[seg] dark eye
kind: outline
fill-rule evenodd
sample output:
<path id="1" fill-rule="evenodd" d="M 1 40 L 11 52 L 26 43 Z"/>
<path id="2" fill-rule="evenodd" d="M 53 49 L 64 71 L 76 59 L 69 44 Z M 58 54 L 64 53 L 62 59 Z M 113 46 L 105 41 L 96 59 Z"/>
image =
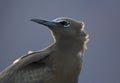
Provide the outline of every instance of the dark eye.
<path id="1" fill-rule="evenodd" d="M 65 27 L 69 27 L 70 25 L 70 23 L 66 21 L 61 21 L 60 24 L 61 24 Z"/>

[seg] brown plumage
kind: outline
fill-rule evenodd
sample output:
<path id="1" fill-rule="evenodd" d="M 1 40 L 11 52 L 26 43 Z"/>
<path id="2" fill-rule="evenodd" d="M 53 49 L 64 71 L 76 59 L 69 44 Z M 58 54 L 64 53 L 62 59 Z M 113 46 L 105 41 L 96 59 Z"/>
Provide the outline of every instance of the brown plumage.
<path id="1" fill-rule="evenodd" d="M 46 26 L 50 29 L 52 34 L 55 41 L 53 44 L 43 50 L 35 52 L 32 52 L 32 51 L 25 55 L 19 58 L 15 61 L 7 68 L 0 73 L 0 83 L 77 83 L 78 81 L 78 77 L 80 73 L 81 70 L 83 53 L 84 53 L 86 47 L 86 43 L 88 39 L 88 35 L 86 34 L 84 30 L 84 26 L 83 22 L 78 21 L 70 18 L 64 17 L 60 17 L 62 18 L 58 18 L 52 21 L 48 21 L 39 19 L 31 19 L 31 21 L 33 21 L 37 23 L 42 24 Z"/>

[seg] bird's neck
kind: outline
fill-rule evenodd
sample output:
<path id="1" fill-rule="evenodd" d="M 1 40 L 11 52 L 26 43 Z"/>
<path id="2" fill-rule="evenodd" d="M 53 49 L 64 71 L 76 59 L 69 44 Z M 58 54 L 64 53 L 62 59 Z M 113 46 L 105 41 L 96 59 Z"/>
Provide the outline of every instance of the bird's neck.
<path id="1" fill-rule="evenodd" d="M 62 51 L 71 52 L 72 52 L 72 51 L 77 53 L 84 50 L 84 41 L 81 41 L 80 39 L 65 37 L 67 38 L 62 37 L 59 39 L 57 39 L 56 44 L 58 49 Z"/>

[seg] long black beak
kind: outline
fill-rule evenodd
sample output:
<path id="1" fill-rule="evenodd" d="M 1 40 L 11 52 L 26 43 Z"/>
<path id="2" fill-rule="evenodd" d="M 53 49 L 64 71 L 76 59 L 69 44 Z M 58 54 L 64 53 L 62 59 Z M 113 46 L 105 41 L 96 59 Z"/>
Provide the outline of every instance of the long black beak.
<path id="1" fill-rule="evenodd" d="M 56 22 L 50 21 L 39 19 L 31 19 L 31 21 L 36 22 L 36 23 L 44 25 L 50 27 L 56 27 L 57 25 L 57 23 Z"/>

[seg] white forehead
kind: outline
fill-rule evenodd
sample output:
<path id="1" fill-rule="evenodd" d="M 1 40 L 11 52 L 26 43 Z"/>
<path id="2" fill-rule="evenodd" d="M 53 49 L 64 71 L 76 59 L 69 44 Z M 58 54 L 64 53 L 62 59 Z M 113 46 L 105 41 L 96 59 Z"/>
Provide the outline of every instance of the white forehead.
<path id="1" fill-rule="evenodd" d="M 57 22 L 66 21 L 70 21 L 74 22 L 72 21 L 82 24 L 82 26 L 81 30 L 84 30 L 85 24 L 84 26 L 84 22 L 75 20 L 76 19 L 72 19 L 67 17 L 61 17 L 54 19 L 53 22 Z"/>
<path id="2" fill-rule="evenodd" d="M 61 18 L 57 18 L 52 21 L 57 22 L 66 21 L 66 19 L 69 19 L 65 17 L 59 17 Z"/>

